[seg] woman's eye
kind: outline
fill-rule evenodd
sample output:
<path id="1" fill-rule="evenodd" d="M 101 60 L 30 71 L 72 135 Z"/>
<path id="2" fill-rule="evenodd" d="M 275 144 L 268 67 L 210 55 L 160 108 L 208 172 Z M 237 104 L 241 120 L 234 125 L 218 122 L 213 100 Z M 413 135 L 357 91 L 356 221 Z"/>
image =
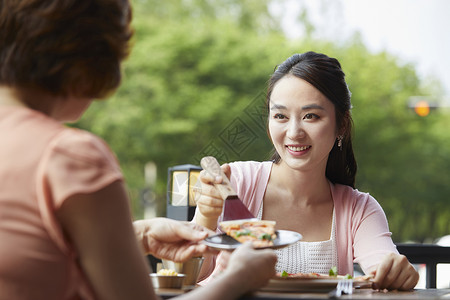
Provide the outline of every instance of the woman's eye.
<path id="1" fill-rule="evenodd" d="M 311 113 L 309 113 L 305 115 L 304 118 L 305 119 L 318 119 L 319 117 L 318 115 Z"/>
<path id="2" fill-rule="evenodd" d="M 273 118 L 276 119 L 285 119 L 286 118 L 283 114 L 277 113 L 276 113 Z"/>

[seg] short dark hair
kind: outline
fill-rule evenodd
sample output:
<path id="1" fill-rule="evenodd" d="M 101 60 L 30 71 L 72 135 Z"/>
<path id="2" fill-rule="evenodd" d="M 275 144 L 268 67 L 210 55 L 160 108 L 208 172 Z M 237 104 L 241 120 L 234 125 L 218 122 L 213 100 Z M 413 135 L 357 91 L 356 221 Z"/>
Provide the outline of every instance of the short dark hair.
<path id="1" fill-rule="evenodd" d="M 270 98 L 274 87 L 277 82 L 286 75 L 289 74 L 306 81 L 312 85 L 330 100 L 334 104 L 336 113 L 336 125 L 339 131 L 343 132 L 342 149 L 337 146 L 337 141 L 330 152 L 327 163 L 326 170 L 326 176 L 332 182 L 348 185 L 354 188 L 357 166 L 353 151 L 351 138 L 353 124 L 351 114 L 351 94 L 345 79 L 345 75 L 338 60 L 330 57 L 324 54 L 316 53 L 311 51 L 301 54 L 294 54 L 277 67 L 269 80 L 266 101 L 266 106 L 267 112 L 269 112 Z M 271 159 L 278 164 L 281 158 L 275 149 Z"/>
<path id="2" fill-rule="evenodd" d="M 18 88 L 34 89 L 54 95 L 63 96 L 72 96 L 86 98 L 103 98 L 119 86 L 121 79 L 121 71 L 120 62 L 129 55 L 130 41 L 133 33 L 130 26 L 131 18 L 131 8 L 128 0 L 2 0 L 0 7 L 0 84 Z"/>

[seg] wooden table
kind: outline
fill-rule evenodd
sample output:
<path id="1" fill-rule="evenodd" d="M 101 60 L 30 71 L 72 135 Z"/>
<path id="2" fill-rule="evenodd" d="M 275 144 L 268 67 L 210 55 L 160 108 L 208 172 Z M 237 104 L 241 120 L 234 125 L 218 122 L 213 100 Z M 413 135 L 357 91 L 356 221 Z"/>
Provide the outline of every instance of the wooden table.
<path id="1" fill-rule="evenodd" d="M 427 289 L 404 292 L 395 291 L 389 292 L 382 292 L 369 289 L 363 289 L 354 291 L 352 295 L 342 295 L 339 299 L 400 299 L 408 300 L 417 299 L 423 300 L 432 299 L 450 299 L 450 289 Z M 291 293 L 269 292 L 257 292 L 240 299 L 245 300 L 259 300 L 298 299 L 328 299 L 328 293 Z"/>
<path id="2" fill-rule="evenodd" d="M 406 292 L 393 291 L 389 292 L 376 291 L 369 289 L 356 289 L 352 295 L 343 295 L 338 299 L 354 299 L 358 300 L 375 299 L 386 300 L 390 299 L 409 300 L 450 299 L 450 289 L 418 289 Z M 329 299 L 327 293 L 308 293 L 286 292 L 257 292 L 240 297 L 240 300 L 279 300 L 308 299 Z M 187 292 L 182 290 L 160 289 L 156 291 L 158 295 L 164 299 L 169 299 Z"/>

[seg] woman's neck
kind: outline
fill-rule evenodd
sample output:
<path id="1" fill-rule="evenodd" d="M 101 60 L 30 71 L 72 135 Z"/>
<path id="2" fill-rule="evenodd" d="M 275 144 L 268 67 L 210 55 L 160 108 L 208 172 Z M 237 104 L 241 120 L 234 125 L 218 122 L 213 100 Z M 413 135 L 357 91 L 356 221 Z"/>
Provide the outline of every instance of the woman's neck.
<path id="1" fill-rule="evenodd" d="M 18 89 L 11 87 L 0 85 L 0 105 L 9 106 L 17 106 L 26 107 L 40 112 L 60 122 L 73 122 L 79 119 L 92 101 L 91 99 L 87 99 L 74 97 L 69 97 L 55 96 L 38 90 Z"/>
<path id="2" fill-rule="evenodd" d="M 28 107 L 25 103 L 21 101 L 19 96 L 15 89 L 9 88 L 11 87 L 1 86 L 0 84 L 0 105 L 3 106 L 11 106 L 24 107 Z"/>
<path id="3" fill-rule="evenodd" d="M 330 192 L 328 180 L 325 175 L 325 170 L 313 170 L 306 172 L 291 169 L 281 162 L 278 164 L 274 164 L 272 170 L 271 179 L 275 185 L 282 190 L 287 191 L 297 199 L 301 198 L 306 202 L 311 201 L 315 202 L 319 199 L 325 200 L 329 198 Z"/>

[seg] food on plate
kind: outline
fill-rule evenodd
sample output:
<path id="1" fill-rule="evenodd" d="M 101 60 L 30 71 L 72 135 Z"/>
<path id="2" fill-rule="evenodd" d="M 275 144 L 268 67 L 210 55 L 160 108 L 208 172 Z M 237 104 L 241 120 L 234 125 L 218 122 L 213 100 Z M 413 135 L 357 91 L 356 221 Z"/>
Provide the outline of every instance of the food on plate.
<path id="1" fill-rule="evenodd" d="M 363 281 L 368 282 L 373 281 L 374 277 L 374 275 L 371 274 L 367 275 L 357 276 L 353 278 L 355 282 L 356 281 Z"/>
<path id="2" fill-rule="evenodd" d="M 311 279 L 334 279 L 338 278 L 338 279 L 342 278 L 343 279 L 348 277 L 341 275 L 334 275 L 315 273 L 314 272 L 308 273 L 289 273 L 285 271 L 276 274 L 277 277 L 286 278 L 292 278 Z"/>
<path id="3" fill-rule="evenodd" d="M 162 269 L 157 272 L 158 275 L 169 276 L 178 276 L 178 274 L 175 270 L 169 269 Z"/>
<path id="4" fill-rule="evenodd" d="M 224 221 L 219 224 L 222 230 L 229 236 L 242 243 L 249 241 L 253 243 L 254 247 L 257 248 L 269 247 L 274 245 L 273 241 L 276 237 L 275 229 L 276 221 L 260 220 L 234 220 L 232 221 Z"/>
<path id="5" fill-rule="evenodd" d="M 337 272 L 337 267 L 333 267 L 329 270 L 329 274 L 309 273 L 289 273 L 285 271 L 277 273 L 276 276 L 280 278 L 288 278 L 311 279 L 352 279 L 355 281 L 362 282 L 360 281 L 368 282 L 372 280 L 373 280 L 373 275 L 369 275 L 359 276 L 353 278 L 350 274 L 342 275 L 338 275 Z"/>

